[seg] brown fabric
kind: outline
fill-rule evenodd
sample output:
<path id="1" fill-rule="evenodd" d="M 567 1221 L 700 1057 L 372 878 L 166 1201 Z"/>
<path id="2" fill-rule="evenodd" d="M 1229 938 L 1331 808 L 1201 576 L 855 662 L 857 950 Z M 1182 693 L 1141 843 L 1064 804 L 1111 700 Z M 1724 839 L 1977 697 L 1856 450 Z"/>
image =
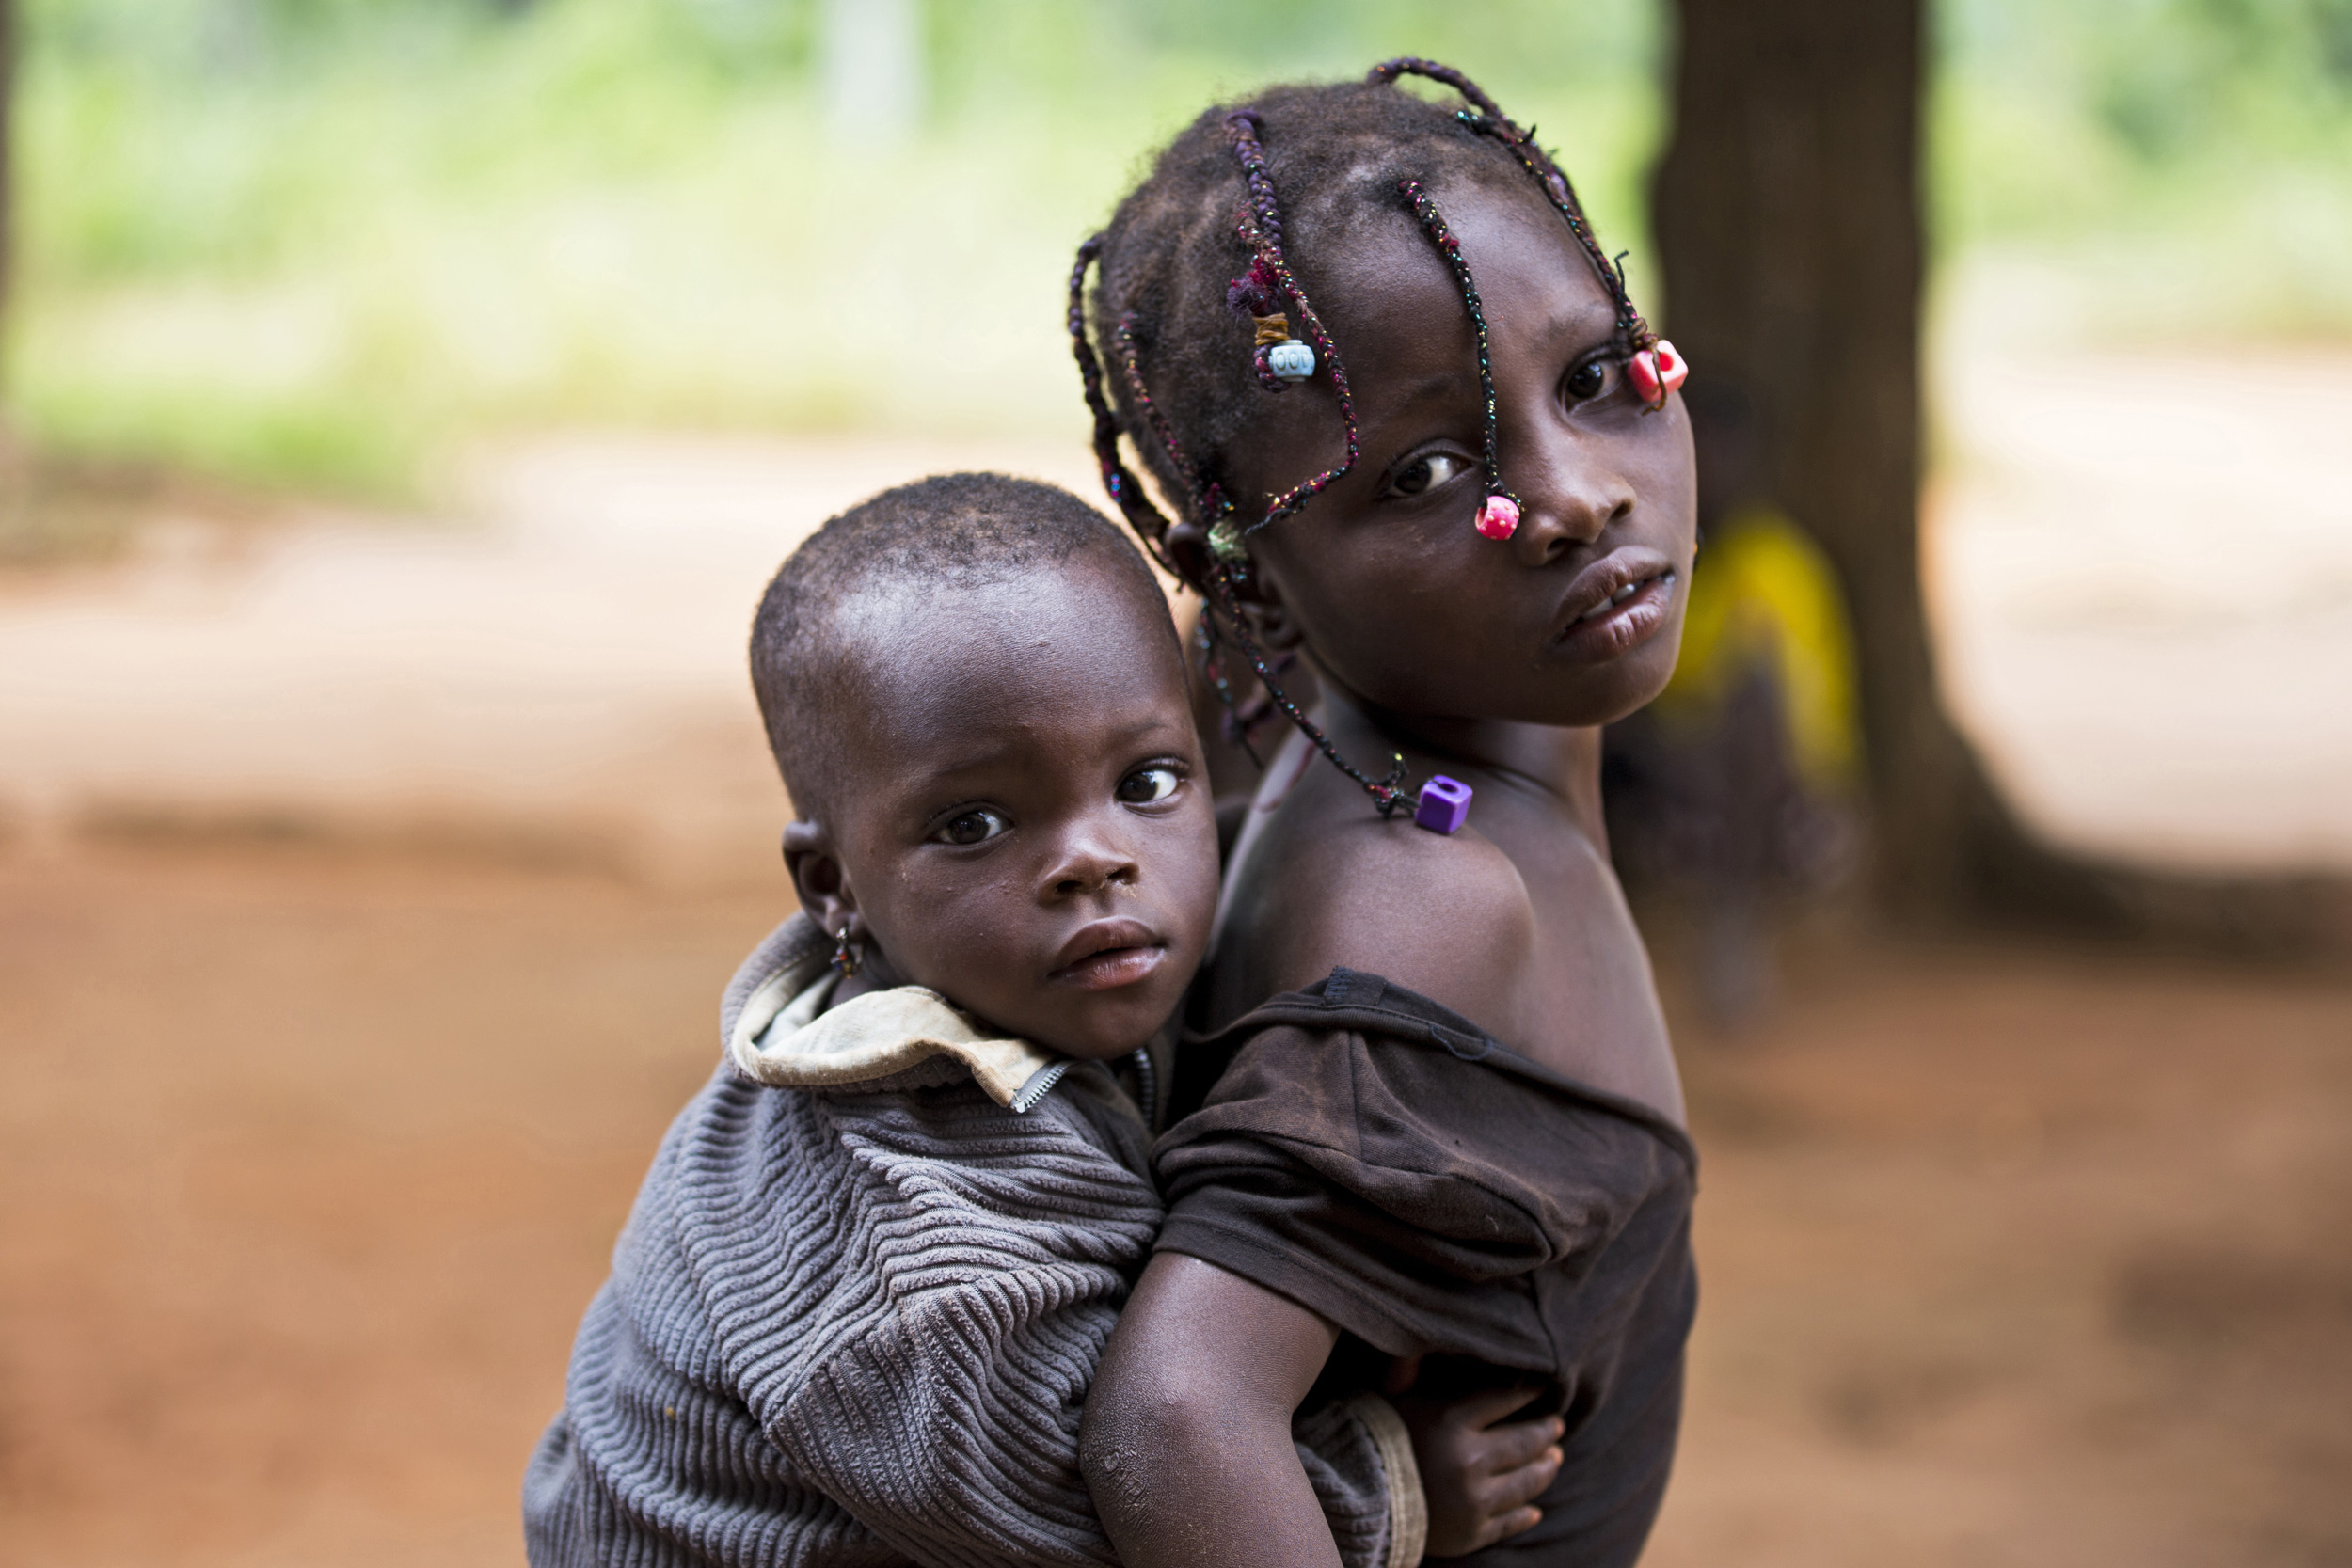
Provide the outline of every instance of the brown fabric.
<path id="1" fill-rule="evenodd" d="M 1276 998 L 1190 1051 L 1231 1060 L 1202 1106 L 1163 1136 L 1154 1161 L 1170 1209 L 1157 1248 L 1200 1258 L 1301 1303 L 1379 1353 L 1431 1356 L 1423 1380 L 1441 1388 L 1534 1380 L 1567 1421 L 1566 1459 L 1536 1530 L 1476 1556 L 1479 1562 L 1629 1564 L 1638 1557 L 1663 1490 L 1678 1423 L 1683 1350 L 1696 1302 L 1689 1239 L 1696 1159 L 1685 1133 L 1641 1105 L 1577 1084 L 1505 1049 L 1462 1017 L 1377 976 L 1342 969 L 1313 988 Z"/>

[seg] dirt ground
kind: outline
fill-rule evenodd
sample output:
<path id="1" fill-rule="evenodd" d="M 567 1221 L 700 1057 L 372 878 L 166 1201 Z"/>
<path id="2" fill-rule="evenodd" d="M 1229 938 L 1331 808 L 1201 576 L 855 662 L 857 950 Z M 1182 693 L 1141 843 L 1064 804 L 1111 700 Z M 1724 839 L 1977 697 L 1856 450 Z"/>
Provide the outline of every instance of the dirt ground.
<path id="1" fill-rule="evenodd" d="M 0 1560 L 21 1565 L 516 1563 L 518 1471 L 558 1397 L 569 1338 L 662 1126 L 714 1063 L 717 990 L 779 910 L 773 895 L 653 891 L 615 879 L 320 854 L 126 845 L 0 854 Z M 1705 1164 L 1699 1240 L 1704 1290 L 1685 1445 L 1652 1564 L 2329 1564 L 2352 1558 L 2352 978 L 2007 944 L 1925 947 L 1848 933 L 1794 942 L 1777 1013 L 1737 1041 L 1677 1021 Z"/>

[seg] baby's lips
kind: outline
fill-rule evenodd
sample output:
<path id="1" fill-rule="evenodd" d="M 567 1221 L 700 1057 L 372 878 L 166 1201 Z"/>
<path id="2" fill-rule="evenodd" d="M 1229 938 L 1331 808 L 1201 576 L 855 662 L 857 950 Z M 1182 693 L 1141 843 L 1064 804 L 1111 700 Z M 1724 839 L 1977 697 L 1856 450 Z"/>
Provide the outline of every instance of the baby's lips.
<path id="1" fill-rule="evenodd" d="M 1120 917 L 1090 922 L 1075 932 L 1056 956 L 1054 962 L 1055 972 L 1059 973 L 1102 953 L 1120 949 L 1160 945 L 1158 937 L 1147 925 L 1130 918 Z"/>

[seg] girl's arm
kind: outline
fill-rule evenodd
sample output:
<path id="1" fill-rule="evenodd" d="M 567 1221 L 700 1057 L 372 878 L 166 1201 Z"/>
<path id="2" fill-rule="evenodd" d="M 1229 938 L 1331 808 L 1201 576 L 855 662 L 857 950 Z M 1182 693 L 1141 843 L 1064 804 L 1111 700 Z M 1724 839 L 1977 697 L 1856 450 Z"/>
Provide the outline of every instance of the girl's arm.
<path id="1" fill-rule="evenodd" d="M 1291 1416 L 1328 1359 L 1338 1330 L 1320 1315 L 1214 1264 L 1181 1254 L 1160 1253 L 1150 1263 L 1111 1338 L 1085 1407 L 1080 1460 L 1098 1513 L 1127 1568 L 1334 1567 L 1340 1555 L 1291 1442 Z M 1431 1556 L 1462 1555 L 1531 1528 L 1543 1515 L 1533 1504 L 1555 1478 L 1562 1461 L 1560 1418 L 1508 1419 L 1535 1391 L 1505 1388 L 1446 1403 L 1408 1400 L 1404 1406 L 1427 1506 L 1426 1547 Z M 1403 1383 L 1412 1381 L 1411 1363 L 1398 1364 Z"/>
<path id="2" fill-rule="evenodd" d="M 1200 1259 L 1164 1252 L 1153 1258 L 1120 1316 L 1087 1402 L 1080 1443 L 1083 1470 L 1103 1525 L 1128 1568 L 1339 1568 L 1340 1555 L 1292 1443 L 1291 1418 L 1321 1371 L 1339 1338 L 1334 1324 L 1289 1299 Z"/>

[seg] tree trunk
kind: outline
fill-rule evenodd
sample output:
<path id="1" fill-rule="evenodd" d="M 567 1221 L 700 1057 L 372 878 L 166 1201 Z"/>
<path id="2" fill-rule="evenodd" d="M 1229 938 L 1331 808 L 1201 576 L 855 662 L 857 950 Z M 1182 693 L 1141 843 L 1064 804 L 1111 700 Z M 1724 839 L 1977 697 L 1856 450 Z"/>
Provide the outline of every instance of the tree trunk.
<path id="1" fill-rule="evenodd" d="M 1921 475 L 1920 328 L 1924 251 L 1919 183 L 1924 0 L 1677 0 L 1673 138 L 1656 175 L 1653 210 L 1665 285 L 1666 326 L 1700 378 L 1733 388 L 1751 410 L 1761 447 L 1761 486 L 1819 541 L 1842 579 L 1853 622 L 1873 818 L 1872 877 L 1882 899 L 1911 913 L 1935 913 L 2026 899 L 2097 918 L 2106 901 L 2092 878 L 2033 847 L 2000 803 L 1939 702 L 1918 569 L 1918 496 Z"/>
<path id="2" fill-rule="evenodd" d="M 1819 541 L 1843 580 L 1855 632 L 1873 817 L 1872 876 L 1883 902 L 1913 915 L 1986 914 L 2275 952 L 2285 946 L 2342 951 L 2352 929 L 2352 903 L 2343 883 L 2323 879 L 2197 879 L 2097 863 L 2050 851 L 2023 829 L 1942 708 L 1919 577 L 1921 224 L 1920 124 L 1927 20 L 1924 0 L 1677 0 L 1673 140 L 1656 174 L 1653 210 L 1665 285 L 1666 324 L 1699 378 L 1722 378 L 1755 412 L 1768 493 Z"/>

